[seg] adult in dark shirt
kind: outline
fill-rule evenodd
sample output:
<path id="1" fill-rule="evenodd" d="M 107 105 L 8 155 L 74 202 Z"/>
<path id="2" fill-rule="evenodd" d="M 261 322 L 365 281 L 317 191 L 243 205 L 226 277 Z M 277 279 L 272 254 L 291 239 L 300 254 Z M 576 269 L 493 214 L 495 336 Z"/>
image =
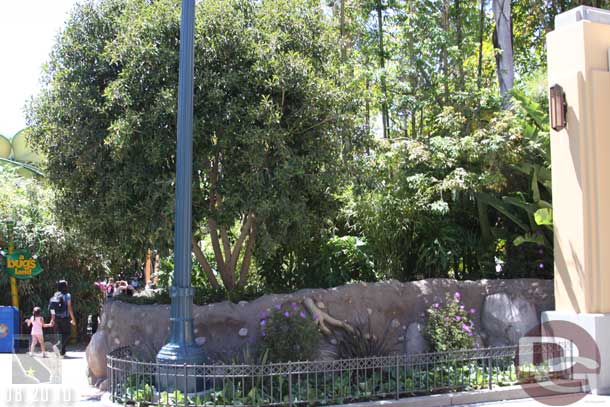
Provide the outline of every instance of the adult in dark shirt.
<path id="1" fill-rule="evenodd" d="M 53 346 L 54 351 L 59 351 L 60 356 L 64 356 L 66 352 L 66 346 L 71 330 L 71 325 L 76 325 L 76 320 L 74 314 L 71 295 L 68 291 L 68 284 L 66 280 L 60 280 L 57 284 L 57 291 L 60 291 L 66 306 L 62 312 L 58 313 L 52 311 L 52 322 L 55 328 L 55 332 L 59 335 L 61 348 L 58 350 L 58 344 Z"/>

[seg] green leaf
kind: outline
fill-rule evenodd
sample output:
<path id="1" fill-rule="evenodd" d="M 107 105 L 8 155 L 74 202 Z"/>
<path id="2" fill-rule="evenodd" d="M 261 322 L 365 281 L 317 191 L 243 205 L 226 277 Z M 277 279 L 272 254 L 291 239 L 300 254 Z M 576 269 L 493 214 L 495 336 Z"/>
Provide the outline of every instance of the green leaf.
<path id="1" fill-rule="evenodd" d="M 553 213 L 551 208 L 542 208 L 537 210 L 534 214 L 534 216 L 535 220 L 538 225 L 552 225 L 553 223 Z"/>
<path id="2" fill-rule="evenodd" d="M 526 233 L 527 234 L 517 236 L 512 243 L 516 246 L 520 246 L 521 244 L 528 243 L 532 243 L 542 245 L 544 245 L 545 241 L 543 236 L 538 234 Z"/>

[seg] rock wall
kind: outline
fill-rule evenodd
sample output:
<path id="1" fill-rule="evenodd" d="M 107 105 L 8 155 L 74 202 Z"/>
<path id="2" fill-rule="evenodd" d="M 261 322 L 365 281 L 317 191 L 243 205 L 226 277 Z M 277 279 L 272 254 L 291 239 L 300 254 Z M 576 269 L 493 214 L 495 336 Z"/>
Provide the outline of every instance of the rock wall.
<path id="1" fill-rule="evenodd" d="M 444 302 L 447 294 L 460 292 L 464 306 L 477 309 L 474 319 L 484 345 L 512 344 L 538 322 L 542 311 L 554 309 L 553 280 L 521 279 L 505 280 L 456 281 L 449 279 L 429 279 L 404 283 L 393 280 L 376 283 L 356 283 L 330 289 L 308 289 L 289 294 L 267 295 L 250 302 L 231 303 L 225 302 L 194 307 L 194 321 L 196 342 L 204 347 L 209 355 L 216 356 L 232 353 L 256 342 L 260 333 L 259 329 L 260 315 L 275 305 L 292 302 L 303 303 L 304 298 L 311 298 L 319 308 L 337 319 L 350 322 L 365 321 L 370 317 L 373 333 L 380 335 L 389 327 L 404 352 L 413 353 L 424 351 L 427 345 L 421 336 L 427 310 L 434 302 Z M 106 375 L 106 353 L 123 346 L 135 345 L 143 358 L 152 359 L 167 340 L 169 331 L 169 305 L 135 305 L 114 300 L 105 304 L 100 325 L 86 350 L 89 377 L 92 384 L 104 386 L 103 381 Z M 322 348 L 327 348 L 332 344 L 326 343 Z"/>

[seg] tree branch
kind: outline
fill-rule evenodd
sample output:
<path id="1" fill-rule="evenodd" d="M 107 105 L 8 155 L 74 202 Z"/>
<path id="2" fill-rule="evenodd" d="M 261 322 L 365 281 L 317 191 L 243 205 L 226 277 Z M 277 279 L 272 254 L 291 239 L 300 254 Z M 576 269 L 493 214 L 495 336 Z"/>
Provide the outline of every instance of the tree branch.
<path id="1" fill-rule="evenodd" d="M 224 284 L 227 289 L 233 289 L 232 283 L 230 278 L 228 278 L 225 263 L 220 245 L 218 233 L 218 227 L 216 222 L 211 216 L 208 220 L 208 224 L 212 245 L 214 251 L 215 257 L 218 267 L 218 271 L 220 274 Z"/>
<path id="2" fill-rule="evenodd" d="M 220 287 L 216 277 L 213 272 L 211 266 L 207 260 L 198 243 L 194 237 L 192 240 L 192 249 L 195 256 L 201 265 L 208 278 L 208 280 L 214 289 L 219 289 Z"/>
<path id="3" fill-rule="evenodd" d="M 231 262 L 229 267 L 235 270 L 237 266 L 237 264 L 242 247 L 245 240 L 248 236 L 254 219 L 254 213 L 247 213 L 242 222 L 242 226 L 240 230 L 240 234 L 234 246 L 233 251 L 231 254 Z M 241 282 L 241 276 L 240 279 Z"/>
<path id="4" fill-rule="evenodd" d="M 224 257 L 226 261 L 226 266 L 227 266 L 232 270 L 234 270 L 234 267 L 232 268 L 231 269 L 232 257 L 230 241 L 228 234 L 227 229 L 225 226 L 221 226 L 220 229 L 220 235 L 223 246 Z"/>
<path id="5" fill-rule="evenodd" d="M 251 225 L 248 241 L 242 262 L 238 284 L 238 287 L 243 288 L 246 284 L 253 251 L 255 242 L 255 225 L 253 224 Z M 255 215 L 252 215 L 247 218 L 251 218 Z"/>
<path id="6" fill-rule="evenodd" d="M 308 297 L 304 299 L 304 306 L 315 319 L 321 331 L 324 335 L 329 336 L 333 333 L 327 325 L 334 327 L 343 329 L 349 333 L 354 334 L 354 328 L 350 324 L 346 322 L 340 321 L 332 317 L 327 313 L 323 311 L 317 307 L 312 299 Z"/>

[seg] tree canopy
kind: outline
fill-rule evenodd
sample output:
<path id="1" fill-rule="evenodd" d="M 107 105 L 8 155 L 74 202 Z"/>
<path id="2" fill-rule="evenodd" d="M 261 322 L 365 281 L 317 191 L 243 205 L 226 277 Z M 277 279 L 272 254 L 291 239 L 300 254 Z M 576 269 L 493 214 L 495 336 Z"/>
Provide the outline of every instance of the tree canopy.
<path id="1" fill-rule="evenodd" d="M 274 290 L 333 285 L 352 280 L 446 276 L 457 278 L 551 276 L 552 227 L 545 73 L 544 34 L 553 29 L 554 16 L 579 4 L 610 7 L 608 0 L 513 1 L 501 0 L 201 0 L 196 6 L 193 216 L 193 250 L 197 279 L 214 288 L 242 289 L 255 269 L 257 283 Z M 55 204 L 62 224 L 84 236 L 114 259 L 142 257 L 148 247 L 169 255 L 173 239 L 176 115 L 180 7 L 178 0 L 90 0 L 75 7 L 45 67 L 43 92 L 29 105 L 30 137 L 47 158 L 44 170 L 55 192 Z"/>
<path id="2" fill-rule="evenodd" d="M 278 240 L 295 242 L 318 228 L 333 208 L 333 195 L 342 183 L 344 168 L 342 141 L 355 134 L 354 126 L 346 117 L 347 95 L 336 67 L 335 36 L 322 9 L 310 1 L 230 1 L 208 0 L 197 3 L 195 44 L 194 163 L 193 203 L 194 251 L 213 285 L 217 285 L 215 269 L 229 290 L 245 284 L 255 242 L 271 251 Z M 179 37 L 179 1 L 108 0 L 101 2 L 88 2 L 76 8 L 59 38 L 46 69 L 44 92 L 31 106 L 29 117 L 33 127 L 32 139 L 47 156 L 46 172 L 58 193 L 57 204 L 62 220 L 110 249 L 133 255 L 146 247 L 169 248 L 173 232 L 177 73 Z M 207 258 L 199 244 L 207 235 L 214 251 L 213 259 Z"/>

